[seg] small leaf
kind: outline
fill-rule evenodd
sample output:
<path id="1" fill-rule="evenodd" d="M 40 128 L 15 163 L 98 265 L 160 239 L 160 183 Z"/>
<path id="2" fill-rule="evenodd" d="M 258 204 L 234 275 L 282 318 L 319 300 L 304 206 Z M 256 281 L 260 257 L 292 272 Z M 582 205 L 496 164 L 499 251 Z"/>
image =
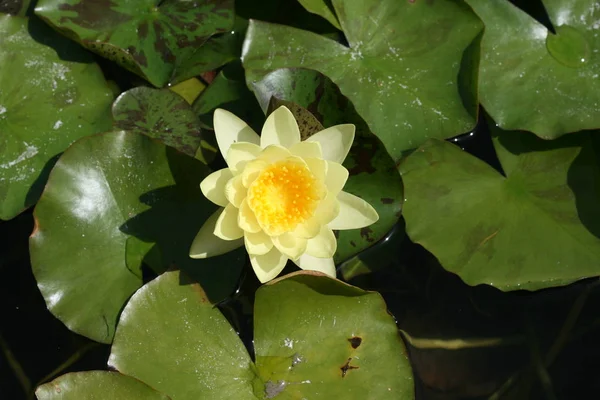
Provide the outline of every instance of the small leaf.
<path id="1" fill-rule="evenodd" d="M 331 23 L 335 27 L 338 29 L 342 29 L 333 11 L 330 7 L 331 1 L 321 0 L 298 0 L 306 10 L 310 12 L 321 16 Z"/>

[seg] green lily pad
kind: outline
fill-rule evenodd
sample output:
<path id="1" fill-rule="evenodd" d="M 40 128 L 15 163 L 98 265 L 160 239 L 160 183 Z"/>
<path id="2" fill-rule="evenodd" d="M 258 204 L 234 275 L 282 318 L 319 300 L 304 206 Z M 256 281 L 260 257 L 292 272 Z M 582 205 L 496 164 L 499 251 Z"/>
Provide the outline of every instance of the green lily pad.
<path id="1" fill-rule="evenodd" d="M 28 19 L 0 14 L 0 111 L 0 219 L 10 219 L 37 202 L 55 158 L 78 138 L 109 129 L 111 125 L 110 107 L 113 97 L 102 73 L 89 54 L 52 31 L 36 18 Z M 24 76 L 28 79 L 15 79 Z"/>
<path id="2" fill-rule="evenodd" d="M 597 205 L 600 200 L 600 170 L 597 157 L 600 145 L 596 132 L 577 133 L 549 142 L 538 138 L 530 133 L 496 131 L 494 135 L 494 144 L 504 171 L 504 176 L 485 163 L 448 142 L 430 141 L 407 158 L 400 167 L 405 187 L 405 200 L 403 214 L 406 220 L 406 230 L 411 239 L 432 252 L 446 269 L 458 275 L 469 285 L 488 284 L 503 290 L 524 289 L 532 290 L 563 285 L 583 278 L 600 275 L 600 220 L 597 213 Z"/>
<path id="3" fill-rule="evenodd" d="M 295 116 L 299 120 L 310 118 L 317 118 L 317 130 L 337 124 L 352 123 L 357 127 L 356 137 L 348 156 L 343 165 L 349 170 L 350 175 L 344 190 L 362 198 L 371 204 L 377 211 L 380 217 L 378 222 L 370 226 L 357 230 L 346 230 L 337 232 L 338 248 L 334 258 L 337 263 L 347 260 L 375 243 L 388 233 L 400 217 L 403 198 L 402 181 L 394 162 L 376 136 L 371 133 L 366 124 L 358 115 L 349 101 L 342 96 L 338 88 L 325 76 L 315 71 L 302 69 L 281 69 L 268 74 L 265 78 L 254 85 L 254 91 L 260 104 L 264 109 L 272 97 L 286 101 L 290 101 L 304 108 Z M 302 129 L 306 124 L 300 124 Z"/>
<path id="4" fill-rule="evenodd" d="M 472 91 L 459 84 L 459 78 L 467 69 L 471 75 L 474 65 L 467 63 L 461 68 L 467 50 L 482 28 L 482 24 L 465 5 L 453 1 L 439 0 L 434 2 L 385 0 L 334 0 L 333 4 L 349 45 L 345 45 L 310 32 L 288 27 L 255 21 L 250 22 L 242 56 L 244 65 L 249 72 L 248 79 L 250 83 L 258 81 L 269 71 L 286 67 L 302 67 L 316 70 L 328 76 L 354 105 L 372 131 L 379 137 L 394 160 L 399 160 L 403 151 L 417 147 L 430 137 L 447 138 L 469 131 L 474 127 L 477 108 Z"/>
<path id="5" fill-rule="evenodd" d="M 342 29 L 336 17 L 332 8 L 331 1 L 321 0 L 299 0 L 300 4 L 308 11 L 321 16 L 331 23 L 335 28 Z"/>
<path id="6" fill-rule="evenodd" d="M 115 372 L 101 371 L 91 371 L 66 374 L 56 379 L 37 388 L 36 393 L 37 400 L 92 400 L 107 399 L 148 400 L 169 400 L 169 397 L 156 391 L 145 384 L 133 378 Z"/>
<path id="7" fill-rule="evenodd" d="M 215 209 L 200 192 L 199 183 L 209 172 L 208 168 L 198 161 L 143 135 L 129 132 L 113 132 L 82 139 L 69 148 L 56 164 L 34 213 L 36 228 L 30 239 L 30 247 L 32 268 L 39 287 L 50 311 L 70 329 L 99 342 L 111 343 L 120 311 L 127 300 L 142 284 L 141 264 L 147 264 L 159 273 L 168 266 L 175 265 L 188 271 L 198 280 L 211 282 L 206 287 L 211 301 L 219 301 L 231 293 L 237 283 L 242 264 L 236 254 L 205 260 L 193 260 L 188 257 L 189 247 L 197 231 Z"/>
<path id="8" fill-rule="evenodd" d="M 157 139 L 165 144 L 193 157 L 195 156 L 200 146 L 202 138 L 202 132 L 198 118 L 184 98 L 168 89 L 155 89 L 147 87 L 138 87 L 122 93 L 114 102 L 112 109 L 115 128 L 144 134 Z"/>
<path id="9" fill-rule="evenodd" d="M 508 1 L 466 0 L 486 25 L 482 41 L 479 85 L 481 102 L 489 114 L 503 129 L 530 131 L 543 138 L 552 139 L 569 132 L 600 128 L 600 115 L 597 111 L 600 103 L 600 39 L 596 31 L 600 26 L 594 1 L 543 0 L 550 19 L 556 30 L 556 34 L 551 33 L 541 24 Z"/>
<path id="10" fill-rule="evenodd" d="M 150 0 L 135 2 L 123 0 L 39 0 L 34 12 L 56 29 L 91 50 L 102 56 L 115 61 L 125 68 L 146 79 L 155 86 L 161 87 L 169 82 L 179 65 L 185 64 L 212 35 L 230 30 L 234 23 L 233 0 L 199 0 L 194 2 L 181 0 L 168 1 Z"/>
<path id="11" fill-rule="evenodd" d="M 366 292 L 322 275 L 303 272 L 291 275 L 258 289 L 255 307 L 255 345 L 257 362 L 255 366 L 235 332 L 218 310 L 211 306 L 199 285 L 189 283 L 181 273 L 175 271 L 165 273 L 139 290 L 124 309 L 112 347 L 109 365 L 154 387 L 177 400 L 205 398 L 210 399 L 329 399 L 338 398 L 362 400 L 367 398 L 386 399 L 414 399 L 411 367 L 395 324 L 379 294 Z"/>

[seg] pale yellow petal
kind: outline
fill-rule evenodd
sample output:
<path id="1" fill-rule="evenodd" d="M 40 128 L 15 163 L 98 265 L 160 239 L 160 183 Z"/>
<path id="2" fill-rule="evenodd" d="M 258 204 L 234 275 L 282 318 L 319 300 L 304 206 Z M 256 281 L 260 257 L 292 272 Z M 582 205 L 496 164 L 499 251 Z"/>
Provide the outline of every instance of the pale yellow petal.
<path id="1" fill-rule="evenodd" d="M 223 211 L 223 208 L 220 208 L 208 218 L 194 239 L 190 248 L 189 254 L 191 258 L 198 259 L 206 258 L 221 255 L 240 247 L 244 244 L 243 240 L 241 238 L 236 240 L 224 240 L 214 235 L 214 232 L 217 220 Z"/>
<path id="2" fill-rule="evenodd" d="M 200 184 L 201 191 L 208 200 L 224 208 L 229 203 L 225 195 L 225 188 L 226 184 L 232 176 L 231 171 L 227 168 L 225 168 L 212 173 L 203 180 Z"/>
<path id="3" fill-rule="evenodd" d="M 253 233 L 261 232 L 261 228 L 252 209 L 249 207 L 246 198 L 241 203 L 239 208 L 238 221 L 238 225 L 243 231 Z"/>
<path id="4" fill-rule="evenodd" d="M 260 139 L 257 133 L 242 120 L 230 112 L 222 109 L 216 109 L 213 118 L 213 123 L 218 146 L 223 157 L 226 157 L 231 144 L 239 142 L 247 142 L 259 145 L 260 143 Z"/>
<path id="5" fill-rule="evenodd" d="M 241 173 L 248 162 L 253 160 L 261 153 L 261 149 L 258 145 L 244 142 L 231 144 L 225 159 L 229 168 L 234 176 Z"/>
<path id="6" fill-rule="evenodd" d="M 291 156 L 291 154 L 289 150 L 281 146 L 277 145 L 270 145 L 262 150 L 261 154 L 259 155 L 259 159 L 266 161 L 268 163 L 273 163 L 282 160 Z"/>
<path id="7" fill-rule="evenodd" d="M 307 239 L 303 238 L 297 237 L 289 233 L 285 233 L 283 234 L 272 238 L 273 243 L 278 250 L 289 258 L 293 260 L 297 259 L 305 252 L 307 245 Z"/>
<path id="8" fill-rule="evenodd" d="M 275 278 L 284 268 L 288 259 L 287 257 L 280 252 L 277 248 L 273 247 L 269 252 L 263 255 L 250 255 L 251 264 L 256 275 L 262 284 Z"/>
<path id="9" fill-rule="evenodd" d="M 237 222 L 238 218 L 238 209 L 233 206 L 232 204 L 228 204 L 223 211 L 217 220 L 215 226 L 214 230 L 214 234 L 218 237 L 224 240 L 235 240 L 243 237 L 243 230 L 239 227 Z"/>
<path id="10" fill-rule="evenodd" d="M 303 223 L 298 225 L 292 233 L 294 236 L 309 239 L 314 237 L 319 234 L 321 226 L 323 225 L 320 218 L 316 217 L 312 217 Z M 335 217 L 331 217 L 332 219 Z"/>
<path id="11" fill-rule="evenodd" d="M 241 203 L 246 197 L 247 193 L 247 189 L 242 183 L 242 175 L 238 175 L 238 176 L 231 178 L 227 183 L 225 187 L 225 195 L 228 201 L 237 208 L 239 208 Z"/>
<path id="12" fill-rule="evenodd" d="M 337 195 L 342 189 L 346 183 L 349 176 L 348 170 L 342 165 L 338 163 L 331 161 L 327 161 L 327 172 L 325 180 L 325 184 L 330 193 Z"/>
<path id="13" fill-rule="evenodd" d="M 273 247 L 273 243 L 270 236 L 263 232 L 264 231 L 260 231 L 255 233 L 245 232 L 244 236 L 244 240 L 245 246 L 249 254 L 254 255 L 263 255 L 270 251 Z"/>
<path id="14" fill-rule="evenodd" d="M 279 145 L 283 147 L 288 148 L 295 144 L 300 142 L 300 131 L 293 113 L 286 106 L 281 106 L 270 114 L 264 124 L 261 132 L 260 143 L 261 147 L 265 148 L 270 145 Z"/>
<path id="15" fill-rule="evenodd" d="M 355 126 L 351 124 L 345 124 L 341 125 L 336 125 L 319 132 L 318 132 L 306 140 L 310 142 L 320 142 L 322 148 L 323 156 L 326 160 L 343 163 L 347 155 L 354 140 L 355 132 Z"/>
<path id="16" fill-rule="evenodd" d="M 242 177 L 242 183 L 247 189 L 258 176 L 263 169 L 267 167 L 269 163 L 261 159 L 257 159 L 247 163 L 241 175 Z"/>
<path id="17" fill-rule="evenodd" d="M 316 158 L 306 158 L 304 160 L 310 170 L 319 182 L 324 182 L 327 175 L 327 161 L 322 159 Z"/>
<path id="18" fill-rule="evenodd" d="M 303 141 L 295 144 L 289 148 L 291 155 L 298 156 L 304 158 L 323 158 L 320 142 L 313 142 Z"/>
<path id="19" fill-rule="evenodd" d="M 340 205 L 339 215 L 328 224 L 331 229 L 338 230 L 356 229 L 365 227 L 377 222 L 379 217 L 376 211 L 369 203 L 358 197 L 343 191 L 336 195 Z"/>
<path id="20" fill-rule="evenodd" d="M 320 258 L 332 258 L 337 248 L 337 240 L 332 230 L 326 226 L 322 226 L 322 227 L 318 235 L 313 238 L 308 240 L 306 249 L 306 253 L 312 256 Z"/>
<path id="21" fill-rule="evenodd" d="M 327 225 L 337 217 L 340 211 L 340 204 L 338 200 L 336 195 L 329 193 L 320 203 L 315 212 L 315 218 L 317 218 L 321 225 Z"/>
<path id="22" fill-rule="evenodd" d="M 321 272 L 334 278 L 336 277 L 336 271 L 334 262 L 332 258 L 322 258 L 314 257 L 305 253 L 299 259 L 294 262 L 297 266 L 304 270 L 309 270 Z"/>

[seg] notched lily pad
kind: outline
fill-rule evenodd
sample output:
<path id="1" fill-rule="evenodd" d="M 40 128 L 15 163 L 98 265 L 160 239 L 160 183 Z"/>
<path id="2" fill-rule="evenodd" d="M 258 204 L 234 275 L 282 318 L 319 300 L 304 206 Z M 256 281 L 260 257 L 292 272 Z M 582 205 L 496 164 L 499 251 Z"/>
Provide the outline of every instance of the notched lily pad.
<path id="1" fill-rule="evenodd" d="M 202 0 L 192 1 L 176 0 L 172 1 L 146 0 L 142 2 L 133 2 L 125 0 L 40 0 L 35 9 L 36 14 L 62 33 L 77 41 L 85 47 L 107 58 L 115 61 L 125 68 L 141 76 L 160 88 L 169 82 L 178 66 L 186 62 L 214 34 L 230 30 L 234 23 L 233 0 Z"/>

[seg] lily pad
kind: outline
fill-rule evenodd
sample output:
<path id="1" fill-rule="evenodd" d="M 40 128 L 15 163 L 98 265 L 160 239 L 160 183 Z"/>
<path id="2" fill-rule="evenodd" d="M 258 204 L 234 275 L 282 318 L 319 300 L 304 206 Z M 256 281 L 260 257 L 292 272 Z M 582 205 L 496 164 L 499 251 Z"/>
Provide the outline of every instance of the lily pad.
<path id="1" fill-rule="evenodd" d="M 486 110 L 503 129 L 530 131 L 543 138 L 552 139 L 569 132 L 600 128 L 600 115 L 597 111 L 600 103 L 600 38 L 598 34 L 600 23 L 596 2 L 591 0 L 574 1 L 566 0 L 542 0 L 557 34 L 549 32 L 547 28 L 508 1 L 466 0 L 486 25 L 482 41 L 479 83 L 481 102 Z"/>
<path id="2" fill-rule="evenodd" d="M 0 118 L 0 219 L 10 219 L 37 202 L 55 158 L 78 138 L 109 129 L 111 125 L 110 110 L 113 95 L 100 70 L 89 54 L 58 35 L 36 18 L 28 19 L 0 14 Z M 26 75 L 28 79 L 15 79 Z"/>
<path id="3" fill-rule="evenodd" d="M 411 367 L 395 324 L 379 294 L 366 292 L 319 274 L 302 272 L 285 277 L 258 290 L 255 307 L 255 342 L 257 365 L 253 363 L 238 336 L 218 310 L 211 306 L 199 285 L 189 283 L 183 274 L 175 271 L 165 273 L 139 290 L 123 310 L 109 359 L 109 365 L 154 387 L 177 400 L 218 398 L 223 400 L 308 398 L 316 400 L 338 398 L 362 400 L 367 398 L 388 399 L 414 399 Z"/>
<path id="4" fill-rule="evenodd" d="M 187 270 L 199 281 L 210 280 L 207 291 L 212 301 L 219 301 L 231 293 L 236 285 L 242 264 L 236 258 L 193 260 L 188 257 L 189 247 L 198 229 L 215 209 L 199 191 L 199 183 L 210 171 L 202 163 L 144 135 L 128 132 L 112 132 L 82 139 L 69 148 L 56 163 L 44 192 L 34 212 L 36 227 L 30 239 L 30 247 L 32 268 L 39 287 L 50 311 L 73 331 L 100 342 L 111 342 L 120 311 L 127 300 L 142 284 L 141 266 L 144 262 L 159 273 L 168 266 L 175 265 Z"/>
<path id="5" fill-rule="evenodd" d="M 308 118 L 318 118 L 316 132 L 324 127 L 351 122 L 357 126 L 355 141 L 344 164 L 350 174 L 344 190 L 364 199 L 376 209 L 379 215 L 379 221 L 371 226 L 357 230 L 346 230 L 337 232 L 338 248 L 334 258 L 337 263 L 344 261 L 369 247 L 385 236 L 400 218 L 403 198 L 402 181 L 394 162 L 376 136 L 371 133 L 366 124 L 358 115 L 349 101 L 341 95 L 340 91 L 327 77 L 315 71 L 302 69 L 281 69 L 268 74 L 265 78 L 254 85 L 254 91 L 263 109 L 271 97 L 282 100 L 293 102 L 304 108 L 295 117 L 300 120 Z M 300 123 L 302 129 L 306 129 L 305 124 Z"/>
<path id="6" fill-rule="evenodd" d="M 167 145 L 175 148 L 184 153 L 194 157 L 199 149 L 202 139 L 202 132 L 198 118 L 184 98 L 168 89 L 155 89 L 147 87 L 138 87 L 122 93 L 115 101 L 112 108 L 115 128 L 144 134 L 157 139 Z"/>
<path id="7" fill-rule="evenodd" d="M 133 378 L 115 372 L 101 371 L 91 371 L 66 374 L 56 379 L 37 388 L 36 393 L 37 400 L 92 400 L 107 399 L 148 400 L 169 400 L 168 396 L 161 394 L 143 383 Z"/>
<path id="8" fill-rule="evenodd" d="M 449 143 L 435 140 L 430 141 L 407 158 L 400 167 L 405 187 L 404 215 L 409 237 L 433 253 L 446 269 L 458 275 L 469 285 L 488 284 L 503 290 L 524 289 L 532 290 L 564 285 L 583 278 L 600 275 L 600 221 L 598 214 L 600 171 L 597 156 L 600 145 L 596 132 L 587 132 L 570 135 L 550 142 L 538 138 L 531 133 L 495 131 L 493 139 L 505 176 L 480 160 Z"/>
<path id="9" fill-rule="evenodd" d="M 439 0 L 434 2 L 385 0 L 333 0 L 333 4 L 349 46 L 310 32 L 283 26 L 255 21 L 250 22 L 242 56 L 244 65 L 249 72 L 248 79 L 250 83 L 258 81 L 267 73 L 275 69 L 287 67 L 302 67 L 316 70 L 328 76 L 354 105 L 372 131 L 379 137 L 394 160 L 399 160 L 403 151 L 417 147 L 430 137 L 447 138 L 469 131 L 474 127 L 477 108 L 471 91 L 459 84 L 459 76 L 464 73 L 473 74 L 474 65 L 467 63 L 460 68 L 467 50 L 481 30 L 482 24 L 467 6 L 453 1 Z"/>
<path id="10" fill-rule="evenodd" d="M 335 28 L 342 29 L 337 19 L 331 6 L 331 1 L 321 0 L 299 0 L 300 4 L 308 11 L 321 16 L 331 23 Z"/>
<path id="11" fill-rule="evenodd" d="M 212 35 L 231 30 L 234 22 L 233 0 L 199 0 L 194 2 L 181 0 L 168 1 L 152 0 L 133 2 L 126 0 L 39 0 L 34 12 L 57 30 L 102 56 L 115 61 L 125 68 L 146 79 L 155 86 L 161 87 L 169 82 L 179 65 L 185 64 Z"/>

